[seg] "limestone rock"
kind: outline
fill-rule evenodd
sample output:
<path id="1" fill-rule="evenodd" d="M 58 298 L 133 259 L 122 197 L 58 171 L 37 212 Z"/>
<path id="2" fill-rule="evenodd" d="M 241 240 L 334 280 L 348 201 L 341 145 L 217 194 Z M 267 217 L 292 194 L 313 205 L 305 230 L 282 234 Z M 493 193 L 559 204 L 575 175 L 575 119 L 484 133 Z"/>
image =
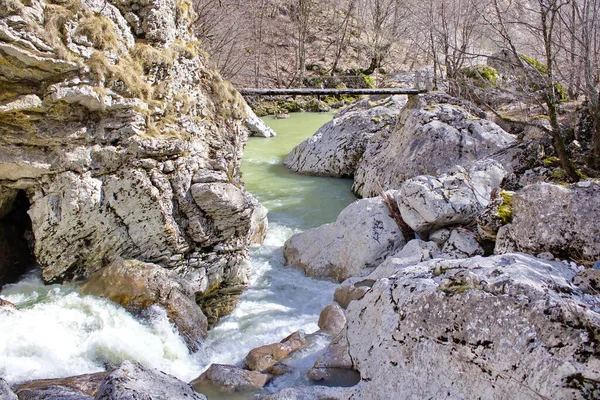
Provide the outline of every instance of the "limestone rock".
<path id="1" fill-rule="evenodd" d="M 251 243 L 260 244 L 263 242 L 266 236 L 268 228 L 268 209 L 262 205 L 256 200 L 254 200 L 255 203 L 251 218 L 250 227 L 250 233 L 249 235 Z"/>
<path id="2" fill-rule="evenodd" d="M 139 313 L 156 304 L 166 309 L 169 319 L 177 329 L 191 351 L 197 351 L 200 344 L 207 334 L 207 320 L 200 307 L 196 304 L 193 292 L 185 281 L 171 272 L 156 265 L 133 260 L 117 260 L 96 273 L 80 288 L 81 293 L 105 297 L 133 312 Z"/>
<path id="3" fill-rule="evenodd" d="M 309 387 L 286 388 L 264 397 L 263 400 L 342 400 L 355 399 L 351 396 L 357 391 L 353 388 L 330 387 L 324 386 L 307 386 Z"/>
<path id="4" fill-rule="evenodd" d="M 6 381 L 1 377 L 0 378 L 0 398 L 4 400 L 18 400 L 17 396 L 12 390 Z"/>
<path id="5" fill-rule="evenodd" d="M 357 372 L 353 369 L 353 364 L 348 351 L 348 345 L 345 334 L 339 334 L 328 346 L 309 371 L 307 376 L 313 381 L 330 386 L 352 386 L 360 381 L 360 377 Z"/>
<path id="6" fill-rule="evenodd" d="M 400 194 L 397 198 L 400 212 L 405 222 L 422 237 L 428 237 L 429 233 L 449 225 L 467 225 L 473 223 L 480 212 L 489 200 L 489 194 L 487 199 L 479 194 L 482 189 L 478 190 L 472 181 L 469 173 L 463 167 L 456 167 L 452 172 L 436 177 L 429 176 L 420 176 L 407 180 L 401 187 Z M 497 179 L 493 179 L 485 187 L 490 193 L 492 184 L 500 184 Z"/>
<path id="7" fill-rule="evenodd" d="M 542 396 L 555 399 L 576 399 L 591 398 L 600 378 L 596 333 L 600 325 L 600 309 L 592 296 L 584 295 L 570 283 L 575 273 L 562 263 L 542 260 L 523 254 L 507 254 L 488 258 L 476 257 L 464 260 L 430 260 L 398 270 L 395 276 L 378 280 L 362 299 L 351 302 L 347 310 L 347 337 L 350 356 L 362 379 L 355 398 L 396 398 L 400 395 L 407 398 L 495 398 L 500 393 L 509 393 L 512 398 L 536 399 Z"/>
<path id="8" fill-rule="evenodd" d="M 322 127 L 310 138 L 295 147 L 283 161 L 286 166 L 296 172 L 323 176 L 344 177 L 352 176 L 365 150 L 368 140 L 374 136 L 387 133 L 394 128 L 400 111 L 406 103 L 406 96 L 393 96 L 374 104 L 367 102 L 364 107 L 351 106 L 347 109 L 342 111 L 329 122 Z"/>
<path id="9" fill-rule="evenodd" d="M 346 318 L 343 310 L 337 303 L 332 303 L 324 308 L 321 312 L 319 316 L 318 324 L 320 331 L 326 333 L 335 335 L 339 333 L 344 327 L 346 323 Z"/>
<path id="10" fill-rule="evenodd" d="M 254 371 L 245 370 L 231 365 L 215 364 L 211 364 L 207 370 L 197 378 L 190 382 L 190 385 L 199 392 L 203 392 L 203 388 L 216 388 L 219 392 L 229 393 L 250 391 L 259 389 L 265 386 L 273 376 Z"/>
<path id="11" fill-rule="evenodd" d="M 567 187 L 546 183 L 541 183 L 530 185 L 516 192 L 513 197 L 513 217 L 512 224 L 505 226 L 501 236 L 499 231 L 495 252 L 500 253 L 507 251 L 513 247 L 518 251 L 536 254 L 543 252 L 549 252 L 563 259 L 568 258 L 579 260 L 595 261 L 600 259 L 600 225 L 595 221 L 600 221 L 600 183 L 590 181 L 589 185 L 572 185 Z"/>
<path id="12" fill-rule="evenodd" d="M 61 378 L 37 380 L 18 385 L 15 390 L 19 397 L 25 399 L 70 399 L 74 400 L 79 399 L 93 399 L 97 395 L 100 385 L 111 371 Z"/>
<path id="13" fill-rule="evenodd" d="M 282 340 L 281 342 L 262 346 L 251 350 L 245 358 L 245 364 L 250 370 L 262 372 L 286 358 L 293 352 L 298 350 L 304 347 L 306 343 L 305 333 L 302 331 L 297 331 Z"/>
<path id="14" fill-rule="evenodd" d="M 251 117 L 243 97 L 210 66 L 191 28 L 196 19 L 191 0 L 131 1 L 113 0 L 51 1 L 12 1 L 13 8 L 0 11 L 0 120 L 0 215 L 11 211 L 16 193 L 23 193 L 29 201 L 35 256 L 46 282 L 82 281 L 117 258 L 134 259 L 168 268 L 185 277 L 198 297 L 215 288 L 244 287 L 249 276 L 248 249 L 251 234 L 261 236 L 258 214 L 255 220 L 257 229 L 250 229 L 256 203 L 240 184 L 240 164 L 249 130 L 244 126 Z M 195 183 L 221 189 L 234 197 L 219 197 L 215 188 L 212 197 L 200 205 L 195 201 L 191 188 Z M 222 311 L 234 305 L 236 296 L 230 293 L 223 302 L 217 298 L 210 304 Z"/>
<path id="15" fill-rule="evenodd" d="M 123 400 L 146 399 L 157 399 L 174 400 L 184 398 L 194 400 L 206 400 L 205 396 L 194 391 L 191 386 L 171 376 L 159 371 L 146 368 L 139 364 L 125 361 L 115 370 L 108 375 L 101 385 L 95 400 Z"/>
<path id="16" fill-rule="evenodd" d="M 592 295 L 596 295 L 600 294 L 600 270 L 596 269 L 585 269 L 577 273 L 577 274 L 573 279 L 573 284 L 578 287 L 584 292 Z"/>
<path id="17" fill-rule="evenodd" d="M 500 227 L 512 221 L 512 197 L 515 192 L 495 190 L 491 196 L 489 204 L 483 209 L 477 217 L 477 230 L 479 235 L 482 239 L 495 241 Z"/>
<path id="18" fill-rule="evenodd" d="M 429 175 L 438 176 L 448 171 L 458 164 L 468 169 L 473 163 L 510 146 L 515 143 L 514 138 L 492 122 L 476 117 L 461 106 L 452 104 L 452 99 L 432 93 L 424 96 L 423 104 L 416 108 L 405 107 L 401 112 L 397 126 L 390 134 L 373 137 L 368 144 L 363 157 L 355 173 L 353 191 L 363 198 L 376 195 L 375 183 L 379 181 L 384 188 L 398 188 L 405 180 L 421 175 Z"/>
<path id="19" fill-rule="evenodd" d="M 246 128 L 250 131 L 249 136 L 258 137 L 262 137 L 267 138 L 276 136 L 276 132 L 271 129 L 261 118 L 260 119 L 248 105 L 246 108 L 246 115 L 245 124 Z"/>
<path id="20" fill-rule="evenodd" d="M 477 233 L 463 229 L 453 229 L 448 239 L 444 244 L 441 250 L 444 257 L 449 258 L 467 258 L 479 255 L 483 255 L 484 251 L 477 239 Z"/>
<path id="21" fill-rule="evenodd" d="M 398 269 L 435 258 L 441 258 L 442 256 L 439 246 L 435 243 L 430 241 L 426 242 L 419 239 L 413 239 L 406 244 L 403 248 L 386 258 L 368 277 L 371 279 L 371 287 L 375 279 L 381 279 L 393 275 Z"/>
<path id="22" fill-rule="evenodd" d="M 392 252 L 404 245 L 404 238 L 395 221 L 390 217 L 387 207 L 382 203 L 381 197 L 365 199 L 354 202 L 343 210 L 334 223 L 324 225 L 292 236 L 284 245 L 284 255 L 286 259 L 286 264 L 300 267 L 309 276 L 324 278 L 334 278 L 340 282 L 350 277 L 367 275 Z"/>

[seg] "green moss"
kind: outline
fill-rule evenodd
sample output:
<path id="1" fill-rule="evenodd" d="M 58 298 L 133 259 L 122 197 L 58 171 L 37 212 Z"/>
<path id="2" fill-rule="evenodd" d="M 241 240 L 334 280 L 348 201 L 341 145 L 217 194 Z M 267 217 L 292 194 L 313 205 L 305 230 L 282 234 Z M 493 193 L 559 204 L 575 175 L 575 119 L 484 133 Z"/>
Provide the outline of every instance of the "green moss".
<path id="1" fill-rule="evenodd" d="M 540 74 L 545 75 L 549 74 L 548 73 L 548 69 L 547 65 L 540 62 L 524 54 L 519 54 L 522 60 L 537 70 Z"/>
<path id="2" fill-rule="evenodd" d="M 492 67 L 485 65 L 476 65 L 476 66 L 465 68 L 461 71 L 466 77 L 473 80 L 478 87 L 484 88 L 488 88 L 497 84 L 500 75 L 497 70 Z"/>
<path id="3" fill-rule="evenodd" d="M 560 160 L 557 158 L 559 157 L 550 156 L 552 157 L 547 157 L 543 159 L 542 158 L 542 162 L 545 166 L 550 167 L 556 167 L 560 165 Z"/>
<path id="4" fill-rule="evenodd" d="M 513 198 L 514 192 L 508 191 L 501 191 L 500 194 L 502 196 L 503 200 L 502 204 L 499 205 L 497 213 L 499 218 L 506 224 L 512 222 L 513 214 Z"/>
<path id="5" fill-rule="evenodd" d="M 440 276 L 441 275 L 450 269 L 450 267 L 443 267 L 439 265 L 437 265 L 434 270 L 433 272 L 433 276 L 436 277 Z"/>
<path id="6" fill-rule="evenodd" d="M 375 88 L 376 86 L 376 82 L 375 77 L 371 75 L 367 75 L 363 73 L 360 74 L 360 75 L 364 81 L 365 84 L 370 88 Z"/>

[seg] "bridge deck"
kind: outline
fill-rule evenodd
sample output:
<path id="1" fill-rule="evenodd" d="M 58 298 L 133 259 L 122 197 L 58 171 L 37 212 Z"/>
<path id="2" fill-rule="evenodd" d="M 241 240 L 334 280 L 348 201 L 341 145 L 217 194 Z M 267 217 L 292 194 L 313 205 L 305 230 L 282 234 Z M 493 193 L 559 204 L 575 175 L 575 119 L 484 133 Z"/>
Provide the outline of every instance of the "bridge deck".
<path id="1" fill-rule="evenodd" d="M 367 89 L 317 89 L 311 88 L 289 89 L 265 89 L 243 88 L 238 91 L 243 95 L 253 96 L 270 95 L 318 95 L 364 95 L 415 95 L 427 92 L 426 90 L 420 89 L 381 88 Z"/>

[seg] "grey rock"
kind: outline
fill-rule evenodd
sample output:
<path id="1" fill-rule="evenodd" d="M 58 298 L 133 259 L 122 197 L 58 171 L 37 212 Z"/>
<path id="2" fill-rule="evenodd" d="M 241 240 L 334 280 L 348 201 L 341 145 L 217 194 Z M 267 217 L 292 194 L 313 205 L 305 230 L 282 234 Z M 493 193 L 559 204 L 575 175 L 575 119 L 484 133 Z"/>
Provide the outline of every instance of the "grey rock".
<path id="1" fill-rule="evenodd" d="M 406 103 L 406 96 L 393 96 L 373 104 L 369 102 L 360 107 L 363 103 L 351 106 L 341 112 L 317 131 L 313 136 L 296 146 L 287 156 L 283 163 L 297 173 L 338 177 L 347 177 L 352 176 L 360 161 L 370 138 L 387 133 L 394 128 L 400 111 Z"/>
<path id="2" fill-rule="evenodd" d="M 398 269 L 435 258 L 442 258 L 442 253 L 439 246 L 434 242 L 430 241 L 426 242 L 419 239 L 414 239 L 410 241 L 402 248 L 385 259 L 368 277 L 373 280 L 385 278 L 394 274 Z"/>
<path id="3" fill-rule="evenodd" d="M 260 137 L 267 138 L 276 136 L 276 132 L 271 129 L 262 119 L 257 116 L 248 105 L 246 108 L 246 114 L 247 116 L 244 122 L 246 127 L 249 131 L 249 136 L 256 137 Z"/>
<path id="4" fill-rule="evenodd" d="M 453 229 L 449 238 L 444 244 L 441 250 L 442 253 L 445 258 L 467 258 L 479 255 L 483 255 L 484 251 L 477 239 L 477 233 L 464 229 Z"/>
<path id="5" fill-rule="evenodd" d="M 304 270 L 308 276 L 324 278 L 334 278 L 340 282 L 350 277 L 367 275 L 390 254 L 404 245 L 404 239 L 397 224 L 389 215 L 389 211 L 379 197 L 368 199 L 364 199 L 354 202 L 343 210 L 334 223 L 324 225 L 292 236 L 284 245 L 284 255 L 286 259 L 286 264 L 296 266 Z"/>
<path id="6" fill-rule="evenodd" d="M 369 143 L 354 176 L 353 191 L 363 198 L 376 195 L 376 182 L 379 181 L 384 188 L 399 188 L 405 180 L 421 175 L 429 175 L 438 176 L 448 171 L 458 164 L 468 169 L 474 163 L 514 144 L 514 138 L 494 123 L 477 117 L 461 106 L 452 104 L 448 99 L 431 94 L 424 97 L 423 104 L 417 108 L 406 108 L 401 112 L 396 129 L 387 135 L 379 135 L 372 138 Z"/>
<path id="7" fill-rule="evenodd" d="M 15 391 L 18 395 L 20 399 L 70 399 L 74 400 L 81 399 L 93 399 L 97 395 L 100 385 L 110 372 L 111 371 L 61 378 L 36 380 L 24 383 L 16 386 Z"/>
<path id="8" fill-rule="evenodd" d="M 265 386 L 273 376 L 269 374 L 264 374 L 259 372 L 246 370 L 231 365 L 215 364 L 211 364 L 207 370 L 197 378 L 191 381 L 190 385 L 199 392 L 203 392 L 205 388 L 214 388 L 219 391 L 225 393 L 244 392 L 256 390 Z"/>
<path id="9" fill-rule="evenodd" d="M 600 183 L 595 182 L 588 187 L 580 187 L 573 185 L 566 187 L 546 183 L 542 183 L 530 185 L 516 192 L 513 197 L 513 223 L 505 226 L 502 235 L 498 234 L 495 252 L 500 254 L 513 248 L 519 251 L 536 254 L 543 252 L 549 252 L 558 257 L 586 261 L 594 261 L 600 258 L 600 225 L 594 222 L 600 220 Z"/>
<path id="10" fill-rule="evenodd" d="M 374 280 L 362 278 L 363 277 L 352 277 L 343 281 L 336 289 L 334 293 L 334 301 L 339 304 L 342 308 L 346 309 L 348 305 L 351 301 L 359 299 L 363 297 L 373 284 Z"/>
<path id="11" fill-rule="evenodd" d="M 600 378 L 596 353 L 597 338 L 588 332 L 596 332 L 600 324 L 600 308 L 592 296 L 584 295 L 572 284 L 573 271 L 561 263 L 541 260 L 524 254 L 508 254 L 489 258 L 475 257 L 464 260 L 431 260 L 398 270 L 394 276 L 377 281 L 362 299 L 351 302 L 347 310 L 347 336 L 349 354 L 362 380 L 355 398 L 430 398 L 503 398 L 507 392 L 513 398 L 536 399 L 542 396 L 555 399 L 577 399 L 590 398 Z"/>
<path id="12" fill-rule="evenodd" d="M 262 397 L 262 400 L 346 400 L 351 399 L 356 390 L 352 388 L 331 387 L 321 386 L 310 386 L 308 387 L 286 388 L 272 394 Z"/>
<path id="13" fill-rule="evenodd" d="M 100 387 L 95 400 L 127 400 L 150 399 L 179 400 L 183 398 L 197 400 L 206 400 L 205 396 L 197 392 L 189 385 L 171 376 L 159 371 L 146 368 L 139 364 L 125 361 L 115 370 L 108 375 Z"/>

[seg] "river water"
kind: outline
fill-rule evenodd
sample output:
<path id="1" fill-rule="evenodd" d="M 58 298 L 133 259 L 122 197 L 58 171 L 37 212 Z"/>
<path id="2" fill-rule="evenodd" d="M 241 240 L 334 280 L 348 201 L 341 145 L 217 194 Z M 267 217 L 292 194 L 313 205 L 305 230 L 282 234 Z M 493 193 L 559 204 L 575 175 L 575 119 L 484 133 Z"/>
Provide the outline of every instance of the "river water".
<path id="1" fill-rule="evenodd" d="M 203 348 L 195 354 L 189 354 L 185 345 L 168 320 L 164 311 L 157 307 L 143 320 L 134 317 L 122 308 L 102 298 L 80 295 L 75 287 L 68 285 L 43 285 L 38 271 L 32 271 L 18 283 L 4 286 L 0 296 L 16 305 L 18 309 L 14 311 L 0 309 L 0 375 L 11 384 L 34 379 L 61 377 L 101 371 L 108 365 L 116 365 L 125 360 L 137 361 L 188 381 L 198 376 L 211 363 L 240 364 L 249 350 L 260 345 L 276 342 L 298 329 L 315 332 L 320 310 L 331 302 L 336 283 L 308 278 L 300 271 L 283 266 L 282 244 L 293 234 L 334 220 L 341 210 L 355 199 L 350 190 L 352 180 L 310 177 L 293 174 L 282 165 L 283 158 L 295 145 L 311 135 L 331 118 L 331 114 L 301 113 L 284 120 L 265 119 L 278 134 L 275 138 L 250 138 L 246 148 L 242 168 L 243 180 L 247 189 L 269 209 L 269 228 L 265 242 L 251 250 L 252 273 L 249 288 L 242 296 L 234 311 L 211 330 Z M 288 385 L 290 379 L 302 380 L 303 371 L 278 380 L 271 385 L 271 390 Z M 307 369 L 313 358 L 296 357 L 295 366 Z M 312 341 L 311 350 L 317 350 L 326 345 L 326 338 L 317 337 Z"/>

